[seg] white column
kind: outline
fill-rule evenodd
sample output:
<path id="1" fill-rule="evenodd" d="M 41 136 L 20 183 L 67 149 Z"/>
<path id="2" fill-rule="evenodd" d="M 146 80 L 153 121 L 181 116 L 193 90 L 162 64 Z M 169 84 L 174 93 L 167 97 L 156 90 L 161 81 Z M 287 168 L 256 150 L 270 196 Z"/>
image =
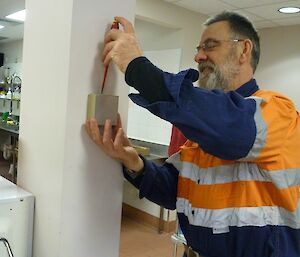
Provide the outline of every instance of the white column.
<path id="1" fill-rule="evenodd" d="M 122 177 L 120 165 L 105 155 L 90 141 L 83 127 L 86 117 L 87 95 L 92 92 L 97 92 L 103 77 L 104 69 L 100 61 L 104 35 L 115 15 L 122 15 L 133 21 L 135 5 L 135 0 L 42 0 L 26 0 L 27 18 L 25 26 L 23 53 L 23 77 L 18 172 L 18 184 L 35 195 L 36 199 L 33 253 L 34 257 L 118 257 L 122 194 Z M 124 81 L 124 76 L 114 67 L 110 67 L 105 93 L 120 95 L 119 110 L 126 126 L 128 104 L 127 95 L 128 89 Z"/>

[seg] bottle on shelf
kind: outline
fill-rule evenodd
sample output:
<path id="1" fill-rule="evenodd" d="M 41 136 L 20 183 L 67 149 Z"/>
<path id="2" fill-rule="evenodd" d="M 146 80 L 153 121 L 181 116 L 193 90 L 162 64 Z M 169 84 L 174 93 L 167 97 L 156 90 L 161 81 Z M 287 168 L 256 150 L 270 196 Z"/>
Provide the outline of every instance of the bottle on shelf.
<path id="1" fill-rule="evenodd" d="M 6 97 L 8 99 L 12 99 L 12 92 L 10 88 L 9 88 L 7 92 Z"/>

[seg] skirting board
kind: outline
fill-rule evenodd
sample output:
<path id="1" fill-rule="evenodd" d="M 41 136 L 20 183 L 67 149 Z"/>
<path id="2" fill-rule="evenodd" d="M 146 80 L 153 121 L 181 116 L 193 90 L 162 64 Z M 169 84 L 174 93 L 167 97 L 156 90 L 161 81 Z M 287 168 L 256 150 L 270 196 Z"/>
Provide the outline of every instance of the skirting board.
<path id="1" fill-rule="evenodd" d="M 159 225 L 160 223 L 159 218 L 149 214 L 145 212 L 131 206 L 123 202 L 122 207 L 122 216 L 128 217 L 129 218 L 139 223 L 156 228 L 158 232 L 162 232 L 160 230 L 167 233 L 174 232 L 175 232 L 176 226 L 176 220 L 172 221 L 166 222 L 168 221 L 163 221 L 162 228 L 161 230 Z"/>

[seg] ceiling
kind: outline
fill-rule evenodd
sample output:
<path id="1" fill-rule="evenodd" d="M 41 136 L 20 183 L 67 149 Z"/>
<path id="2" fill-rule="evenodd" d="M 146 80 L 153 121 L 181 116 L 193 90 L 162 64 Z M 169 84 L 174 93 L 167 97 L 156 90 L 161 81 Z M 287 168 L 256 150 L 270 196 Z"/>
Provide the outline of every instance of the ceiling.
<path id="1" fill-rule="evenodd" d="M 287 1 L 277 0 L 162 0 L 199 13 L 206 16 L 211 16 L 224 10 L 237 11 L 245 15 L 254 22 L 255 26 L 260 29 L 270 27 L 284 26 L 300 24 L 300 13 L 294 14 L 282 14 L 277 11 L 281 6 L 296 6 L 300 7 L 300 0 Z M 0 43 L 17 40 L 23 38 L 24 24 L 10 21 L 5 18 L 5 16 L 14 12 L 25 9 L 25 0 L 0 0 L 0 25 L 4 25 L 6 27 L 0 30 Z"/>
<path id="2" fill-rule="evenodd" d="M 17 11 L 19 11 L 25 9 L 25 0 L 0 0 L 0 25 L 6 26 L 2 29 L 0 29 L 0 43 L 12 41 L 23 38 L 24 24 L 19 22 L 14 22 L 7 19 L 4 17 L 6 16 Z"/>
<path id="3" fill-rule="evenodd" d="M 255 27 L 259 29 L 263 28 L 294 25 L 300 24 L 300 13 L 294 14 L 283 14 L 278 12 L 279 8 L 286 6 L 300 7 L 300 0 L 287 1 L 281 0 L 208 0 L 163 0 L 165 1 L 207 16 L 211 16 L 225 10 L 232 11 L 237 11 L 242 14 L 246 16 L 254 23 Z"/>

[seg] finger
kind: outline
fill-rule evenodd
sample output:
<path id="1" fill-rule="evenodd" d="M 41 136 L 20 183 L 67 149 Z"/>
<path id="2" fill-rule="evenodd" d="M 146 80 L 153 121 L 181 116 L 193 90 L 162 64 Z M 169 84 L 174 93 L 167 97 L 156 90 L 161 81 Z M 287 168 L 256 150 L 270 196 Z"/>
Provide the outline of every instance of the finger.
<path id="1" fill-rule="evenodd" d="M 93 140 L 91 128 L 91 122 L 89 118 L 87 121 L 86 119 L 85 128 L 90 138 Z"/>
<path id="2" fill-rule="evenodd" d="M 103 61 L 104 66 L 108 66 L 111 61 L 113 61 L 113 53 L 111 50 L 105 57 L 105 59 Z"/>
<path id="3" fill-rule="evenodd" d="M 112 44 L 108 46 L 107 45 L 107 49 L 104 49 L 105 53 L 103 51 L 102 60 L 102 61 L 105 66 L 108 66 L 111 61 L 113 61 L 113 49 L 109 49 L 109 48 L 114 46 L 115 42 L 111 42 Z"/>
<path id="4" fill-rule="evenodd" d="M 105 122 L 103 136 L 103 145 L 105 146 L 106 150 L 111 152 L 112 154 L 114 147 L 113 148 L 112 131 L 111 122 L 110 120 L 106 120 Z"/>
<path id="5" fill-rule="evenodd" d="M 119 128 L 122 128 L 122 124 L 120 124 L 121 122 L 120 118 L 120 114 L 118 113 L 117 112 L 117 117 L 116 124 L 113 128 L 113 130 L 114 138 L 115 138 L 118 132 Z"/>
<path id="6" fill-rule="evenodd" d="M 114 141 L 114 146 L 115 150 L 119 153 L 122 153 L 124 149 L 123 148 L 123 139 L 124 133 L 122 128 L 119 128 Z"/>
<path id="7" fill-rule="evenodd" d="M 117 129 L 122 128 L 122 123 L 120 113 L 117 113 L 117 120 L 116 127 Z"/>
<path id="8" fill-rule="evenodd" d="M 86 120 L 85 125 L 85 129 L 87 132 L 89 136 L 90 134 L 90 129 L 89 120 Z"/>
<path id="9" fill-rule="evenodd" d="M 106 33 L 104 40 L 104 42 L 105 44 L 109 42 L 117 40 L 124 32 L 120 31 L 120 30 L 113 29 L 111 30 L 110 31 Z"/>
<path id="10" fill-rule="evenodd" d="M 117 115 L 117 120 L 116 129 L 122 128 L 123 134 L 122 140 L 122 144 L 126 146 L 130 146 L 132 145 L 126 134 L 125 134 L 123 129 L 121 117 L 119 112 Z"/>
<path id="11" fill-rule="evenodd" d="M 101 146 L 103 145 L 103 139 L 98 126 L 98 121 L 97 123 L 96 119 L 92 118 L 90 121 L 90 126 L 91 136 L 94 142 Z"/>
<path id="12" fill-rule="evenodd" d="M 129 146 L 133 146 L 132 145 L 131 141 L 130 141 L 125 133 L 123 133 L 123 145 Z"/>
<path id="13" fill-rule="evenodd" d="M 104 46 L 104 48 L 102 52 L 102 60 L 104 60 L 107 55 L 113 48 L 115 44 L 115 41 L 113 41 L 106 43 Z"/>
<path id="14" fill-rule="evenodd" d="M 123 26 L 124 30 L 124 32 L 128 33 L 132 33 L 136 32 L 134 30 L 134 28 L 131 22 L 125 18 L 120 16 L 116 16 L 115 19 L 118 22 Z"/>

